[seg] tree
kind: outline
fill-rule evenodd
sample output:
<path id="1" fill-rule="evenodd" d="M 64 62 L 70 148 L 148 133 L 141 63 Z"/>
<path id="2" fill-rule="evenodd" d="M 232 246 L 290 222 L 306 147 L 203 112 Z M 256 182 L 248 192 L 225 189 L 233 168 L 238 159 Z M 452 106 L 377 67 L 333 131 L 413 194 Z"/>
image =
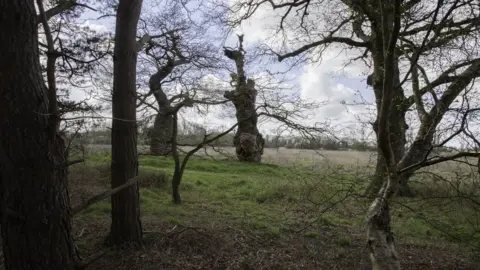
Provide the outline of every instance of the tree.
<path id="1" fill-rule="evenodd" d="M 112 189 L 120 186 L 138 174 L 137 137 L 136 110 L 136 74 L 137 52 L 136 35 L 138 22 L 142 5 L 142 0 L 119 0 L 116 18 L 115 43 L 113 60 L 114 64 L 112 106 L 112 144 L 111 183 Z M 136 184 L 117 193 L 112 196 L 112 219 L 110 237 L 113 244 L 122 244 L 126 242 L 135 242 L 140 243 L 142 239 L 142 228 L 140 218 L 139 188 Z"/>
<path id="2" fill-rule="evenodd" d="M 4 263 L 6 269 L 74 269 L 79 261 L 71 229 L 71 217 L 67 184 L 68 171 L 64 154 L 65 148 L 64 141 L 58 134 L 58 120 L 55 114 L 56 100 L 55 88 L 49 83 L 49 90 L 44 86 L 39 59 L 37 25 L 40 19 L 46 23 L 45 13 L 40 10 L 43 17 L 37 17 L 33 1 L 1 1 L 2 11 L 1 51 L 0 82 L 1 105 L 0 114 L 0 178 L 1 184 L 0 195 L 2 211 L 1 229 L 3 244 Z M 38 6 L 43 7 L 42 2 L 38 0 Z"/>
<path id="3" fill-rule="evenodd" d="M 293 9 L 300 15 L 300 26 L 292 30 L 296 35 L 288 41 L 296 39 L 307 43 L 290 52 L 275 53 L 280 61 L 315 50 L 320 51 L 333 44 L 341 45 L 361 54 L 353 59 L 366 59 L 373 63 L 373 72 L 368 78 L 368 84 L 372 86 L 376 99 L 377 115 L 373 126 L 377 136 L 378 157 L 376 175 L 378 179 L 372 192 L 377 195 L 367 214 L 367 240 L 373 269 L 400 269 L 398 257 L 395 251 L 393 237 L 390 228 L 389 202 L 395 193 L 408 193 L 406 184 L 409 176 L 418 169 L 445 161 L 469 156 L 478 157 L 478 153 L 462 152 L 446 156 L 429 156 L 434 148 L 442 146 L 460 133 L 465 132 L 464 121 L 473 110 L 452 108 L 452 103 L 463 92 L 465 93 L 475 78 L 480 75 L 480 70 L 475 43 L 478 32 L 479 8 L 471 1 L 438 1 L 437 5 L 423 1 L 344 1 L 329 4 L 329 13 L 336 17 L 329 17 L 324 29 L 312 29 L 307 16 L 316 12 L 309 9 L 313 6 L 322 7 L 321 1 L 257 1 L 241 2 L 234 11 L 239 12 L 242 20 L 249 17 L 263 4 L 269 4 L 272 8 L 285 11 L 280 18 L 280 30 L 297 20 L 285 22 Z M 435 131 L 448 111 L 461 113 L 462 125 L 457 129 L 452 123 L 452 131 L 439 144 L 433 144 Z M 420 127 L 411 146 L 405 152 L 405 113 L 414 106 L 419 115 Z M 432 80 L 424 67 L 432 61 L 432 56 L 439 56 L 439 63 L 434 63 L 435 68 L 442 68 L 436 79 Z M 443 55 L 438 53 L 459 46 L 465 53 L 454 54 L 454 59 L 443 60 Z M 412 95 L 406 98 L 406 83 L 410 78 Z M 402 70 L 402 62 L 406 64 L 408 70 Z M 317 41 L 311 42 L 314 37 Z"/>
<path id="4" fill-rule="evenodd" d="M 474 80 L 479 77 L 479 60 L 475 44 L 478 33 L 478 7 L 473 0 L 465 1 L 456 0 L 448 1 L 439 1 L 439 6 L 430 1 L 411 1 L 403 2 L 400 13 L 402 21 L 395 57 L 395 78 L 397 85 L 393 107 L 389 122 L 391 126 L 389 132 L 396 161 L 406 166 L 418 163 L 435 148 L 444 146 L 433 143 L 434 134 L 454 104 L 455 99 L 467 90 Z M 384 57 L 379 49 L 380 29 L 379 10 L 371 8 L 378 4 L 374 1 L 352 1 L 340 0 L 331 3 L 331 8 L 323 15 L 327 23 L 312 25 L 307 16 L 326 10 L 320 1 L 289 1 L 280 3 L 276 1 L 259 1 L 247 2 L 241 1 L 231 9 L 242 20 L 251 17 L 260 5 L 267 4 L 276 10 L 282 10 L 284 15 L 279 18 L 283 36 L 291 36 L 288 40 L 289 47 L 299 46 L 292 51 L 281 50 L 274 52 L 279 61 L 301 56 L 307 53 L 315 53 L 334 46 L 338 46 L 351 50 L 351 61 L 364 60 L 368 65 L 372 65 L 373 72 L 368 77 L 367 82 L 373 89 L 375 95 L 377 112 L 381 103 L 383 74 L 382 68 Z M 404 116 L 412 109 L 416 110 L 420 124 L 414 140 L 408 149 L 405 149 L 407 124 Z M 368 190 L 369 194 L 376 194 L 386 177 L 386 164 L 379 150 L 374 180 Z M 411 169 L 400 174 L 400 183 L 397 195 L 413 195 L 407 184 L 409 177 L 421 167 L 412 165 Z M 299 18 L 290 18 L 292 8 L 302 12 Z M 450 54 L 450 48 L 459 48 L 460 53 Z M 374 120 L 373 129 L 378 133 L 378 119 Z M 301 23 L 298 27 L 290 26 L 296 21 Z M 404 71 L 405 66 L 411 66 L 411 61 L 416 64 Z M 313 6 L 317 6 L 317 11 L 309 10 Z M 414 93 L 407 96 L 407 90 Z"/>
<path id="5" fill-rule="evenodd" d="M 206 23 L 189 20 L 181 3 L 177 2 L 169 2 L 162 5 L 162 12 L 147 13 L 142 15 L 143 27 L 138 30 L 144 33 L 143 37 L 137 42 L 140 54 L 139 69 L 139 78 L 141 87 L 143 77 L 149 90 L 144 92 L 144 87 L 138 88 L 138 106 L 142 109 L 151 109 L 155 111 L 154 124 L 149 133 L 150 153 L 156 155 L 171 155 L 171 142 L 173 123 L 173 115 L 168 112 L 171 105 L 181 102 L 185 97 L 194 98 L 198 91 L 191 88 L 198 88 L 199 82 L 207 72 L 215 72 L 221 65 L 214 53 L 216 46 L 212 43 L 206 30 L 210 26 Z M 207 100 L 216 100 L 213 91 L 209 91 L 210 98 L 202 98 L 204 105 L 210 105 Z M 149 101 L 153 95 L 153 102 Z M 181 88 L 180 92 L 175 88 Z"/>
<path id="6" fill-rule="evenodd" d="M 224 48 L 224 55 L 235 62 L 236 72 L 231 74 L 231 85 L 235 87 L 235 91 L 229 91 L 225 92 L 224 97 L 229 100 L 234 104 L 236 111 L 236 117 L 239 124 L 234 139 L 234 145 L 236 149 L 237 158 L 241 161 L 253 162 L 260 163 L 265 142 L 257 127 L 258 117 L 256 111 L 256 105 L 257 91 L 255 88 L 255 82 L 252 78 L 247 79 L 244 68 L 244 62 L 243 35 L 239 35 L 239 48 L 235 50 Z"/>

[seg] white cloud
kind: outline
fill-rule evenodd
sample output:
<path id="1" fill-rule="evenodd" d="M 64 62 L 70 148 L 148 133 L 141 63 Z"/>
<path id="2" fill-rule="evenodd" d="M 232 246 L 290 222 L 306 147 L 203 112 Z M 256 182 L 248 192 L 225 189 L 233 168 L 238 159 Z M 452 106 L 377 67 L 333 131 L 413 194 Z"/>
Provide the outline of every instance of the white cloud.
<path id="1" fill-rule="evenodd" d="M 89 20 L 86 20 L 86 21 L 78 25 L 82 27 L 87 27 L 99 33 L 103 33 L 108 32 L 108 29 L 106 25 L 97 23 L 94 23 Z"/>
<path id="2" fill-rule="evenodd" d="M 357 117 L 368 112 L 366 106 L 353 106 L 349 107 L 342 104 L 342 102 L 352 103 L 355 102 L 362 102 L 360 97 L 357 93 L 358 89 L 366 89 L 366 83 L 360 84 L 353 89 L 343 84 L 341 78 L 358 79 L 364 77 L 365 73 L 369 69 L 360 63 L 355 63 L 346 65 L 350 59 L 357 55 L 352 55 L 352 50 L 343 50 L 333 45 L 321 52 L 321 61 L 314 63 L 306 63 L 301 71 L 297 74 L 296 83 L 300 88 L 301 97 L 310 101 L 314 100 L 320 103 L 328 101 L 328 104 L 320 107 L 313 112 L 315 115 L 314 119 L 308 120 L 309 124 L 316 122 L 322 122 L 328 119 L 334 121 L 336 125 L 350 125 L 358 121 Z M 305 44 L 312 42 L 292 31 L 285 30 L 286 36 L 277 33 L 280 21 L 282 10 L 278 11 L 272 9 L 269 5 L 265 4 L 256 10 L 254 15 L 237 29 L 245 34 L 245 41 L 249 43 L 255 43 L 257 42 L 266 43 L 275 50 L 291 51 L 296 49 Z M 318 32 L 327 27 L 324 20 L 319 19 L 315 23 L 316 31 Z M 317 57 L 320 52 L 314 50 L 309 52 L 313 59 Z M 230 5 L 234 5 L 237 0 L 229 0 Z M 298 18 L 295 17 L 296 22 L 298 25 Z M 317 12 L 321 14 L 322 10 Z"/>

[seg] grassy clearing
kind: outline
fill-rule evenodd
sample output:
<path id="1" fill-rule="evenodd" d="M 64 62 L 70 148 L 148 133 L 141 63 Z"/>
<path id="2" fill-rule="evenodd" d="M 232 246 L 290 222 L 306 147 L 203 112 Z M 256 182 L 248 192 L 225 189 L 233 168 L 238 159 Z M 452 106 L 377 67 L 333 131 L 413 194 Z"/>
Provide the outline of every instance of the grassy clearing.
<path id="1" fill-rule="evenodd" d="M 182 205 L 172 205 L 169 182 L 174 162 L 170 158 L 147 156 L 140 156 L 141 209 L 147 231 L 159 232 L 179 226 L 183 228 L 214 228 L 218 230 L 239 230 L 269 241 L 289 241 L 301 239 L 309 243 L 304 253 L 310 256 L 329 256 L 335 260 L 348 260 L 352 263 L 359 263 L 345 254 L 353 252 L 359 253 L 363 263 L 368 262 L 364 260 L 363 240 L 364 234 L 363 225 L 365 212 L 370 200 L 362 197 L 361 193 L 366 185 L 365 176 L 339 166 L 326 167 L 321 170 L 311 170 L 267 164 L 256 165 L 224 160 L 218 161 L 195 157 L 189 162 L 181 187 Z M 398 199 L 392 209 L 393 229 L 401 246 L 418 248 L 433 247 L 432 256 L 438 256 L 438 248 L 443 248 L 450 252 L 459 247 L 464 251 L 471 251 L 474 246 L 480 246 L 480 232 L 474 223 L 479 224 L 478 213 L 471 207 L 466 207 L 463 201 L 428 200 Z M 76 165 L 71 169 L 72 200 L 73 205 L 109 186 L 109 154 L 98 152 L 91 155 L 85 164 Z M 75 218 L 80 227 L 88 227 L 81 222 L 90 222 L 89 226 L 104 227 L 98 231 L 108 231 L 108 225 L 96 221 L 108 222 L 110 214 L 110 203 L 105 201 L 93 205 Z M 318 246 L 328 247 L 331 253 L 318 253 Z M 79 236 L 79 241 L 87 246 L 88 241 Z M 463 259 L 469 260 L 466 252 Z M 405 249 L 404 253 L 410 253 L 409 249 Z M 421 190 L 418 184 L 415 189 Z"/>

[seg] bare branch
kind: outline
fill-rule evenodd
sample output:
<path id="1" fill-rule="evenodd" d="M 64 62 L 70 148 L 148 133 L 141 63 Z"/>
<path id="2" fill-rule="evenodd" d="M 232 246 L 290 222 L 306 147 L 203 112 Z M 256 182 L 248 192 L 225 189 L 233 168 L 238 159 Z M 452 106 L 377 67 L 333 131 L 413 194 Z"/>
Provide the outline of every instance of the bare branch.
<path id="1" fill-rule="evenodd" d="M 278 61 L 282 61 L 285 59 L 292 57 L 297 56 L 313 48 L 317 47 L 321 45 L 324 45 L 332 43 L 342 43 L 350 46 L 357 47 L 368 48 L 370 43 L 366 42 L 362 42 L 353 40 L 349 38 L 341 37 L 327 37 L 323 39 L 313 43 L 306 45 L 292 52 L 284 54 L 285 55 L 278 55 L 277 53 L 278 59 Z"/>
<path id="2" fill-rule="evenodd" d="M 41 21 L 44 29 L 47 42 L 48 49 L 47 54 L 47 70 L 48 92 L 49 104 L 50 124 L 49 122 L 50 136 L 52 142 L 55 140 L 59 126 L 60 119 L 58 111 L 57 96 L 56 82 L 55 73 L 55 63 L 58 56 L 55 51 L 53 38 L 44 9 L 42 0 L 37 0 L 37 4 L 39 9 Z"/>
<path id="3" fill-rule="evenodd" d="M 89 207 L 91 205 L 101 201 L 133 185 L 137 183 L 140 177 L 138 176 L 137 176 L 132 178 L 123 184 L 113 189 L 108 190 L 93 197 L 89 199 L 84 203 L 74 206 L 71 211 L 72 215 L 75 215 Z"/>
<path id="4" fill-rule="evenodd" d="M 98 11 L 97 10 L 85 4 L 79 3 L 75 0 L 59 0 L 59 4 L 44 12 L 46 21 L 47 21 L 51 18 L 61 13 L 66 11 L 71 10 L 77 6 L 87 8 L 94 11 Z M 42 17 L 44 15 L 40 14 L 38 17 L 37 22 L 40 23 L 45 24 Z"/>

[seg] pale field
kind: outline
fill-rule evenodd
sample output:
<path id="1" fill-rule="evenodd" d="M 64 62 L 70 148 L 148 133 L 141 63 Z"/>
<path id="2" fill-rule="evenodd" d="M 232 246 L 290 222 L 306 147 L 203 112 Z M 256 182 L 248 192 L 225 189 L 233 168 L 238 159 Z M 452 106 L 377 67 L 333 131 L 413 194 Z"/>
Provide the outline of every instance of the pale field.
<path id="1" fill-rule="evenodd" d="M 285 166 L 314 166 L 318 165 L 349 166 L 355 167 L 359 166 L 363 167 L 375 164 L 376 158 L 376 153 L 372 152 L 348 151 L 313 150 L 305 149 L 289 149 L 283 147 L 279 148 L 265 148 L 262 158 L 263 163 L 273 164 Z M 204 157 L 209 156 L 215 159 L 227 158 L 231 159 L 235 159 L 235 147 L 208 147 L 200 150 L 195 155 Z M 110 145 L 88 145 L 87 147 L 90 151 L 101 150 L 110 150 Z M 144 145 L 139 145 L 138 148 L 139 153 L 148 153 L 148 146 Z M 194 147 L 181 147 L 181 150 L 185 152 L 192 150 Z"/>
<path id="2" fill-rule="evenodd" d="M 354 171 L 366 175 L 371 174 L 376 162 L 376 153 L 367 151 L 363 152 L 350 150 L 346 151 L 317 150 L 299 149 L 289 149 L 281 147 L 282 148 L 265 148 L 262 158 L 262 163 L 273 164 L 284 166 L 308 168 L 313 170 L 336 169 L 341 169 L 349 171 Z M 465 172 L 472 169 L 463 163 L 449 161 L 420 170 L 423 171 L 439 173 L 445 176 L 454 174 L 458 172 Z M 210 157 L 214 159 L 236 159 L 234 147 L 215 147 L 215 149 L 208 147 L 198 151 L 194 156 Z M 91 151 L 110 151 L 110 145 L 88 145 L 86 148 Z M 148 153 L 148 146 L 139 144 L 138 149 L 139 153 Z M 185 152 L 190 151 L 193 147 L 182 147 L 181 150 Z M 470 163 L 476 164 L 476 160 L 469 159 Z"/>
<path id="3" fill-rule="evenodd" d="M 376 153 L 371 152 L 349 151 L 312 150 L 306 149 L 289 149 L 281 147 L 283 148 L 265 148 L 262 158 L 263 163 L 275 164 L 285 166 L 290 166 L 315 167 L 320 165 L 356 167 L 365 167 L 375 164 L 376 157 Z M 233 158 L 235 158 L 235 147 L 222 147 L 215 150 L 209 147 L 207 151 L 203 150 L 199 151 L 198 155 L 206 156 L 205 152 L 213 157 L 219 157 L 223 156 Z M 191 149 L 184 148 L 184 150 L 189 150 Z"/>

